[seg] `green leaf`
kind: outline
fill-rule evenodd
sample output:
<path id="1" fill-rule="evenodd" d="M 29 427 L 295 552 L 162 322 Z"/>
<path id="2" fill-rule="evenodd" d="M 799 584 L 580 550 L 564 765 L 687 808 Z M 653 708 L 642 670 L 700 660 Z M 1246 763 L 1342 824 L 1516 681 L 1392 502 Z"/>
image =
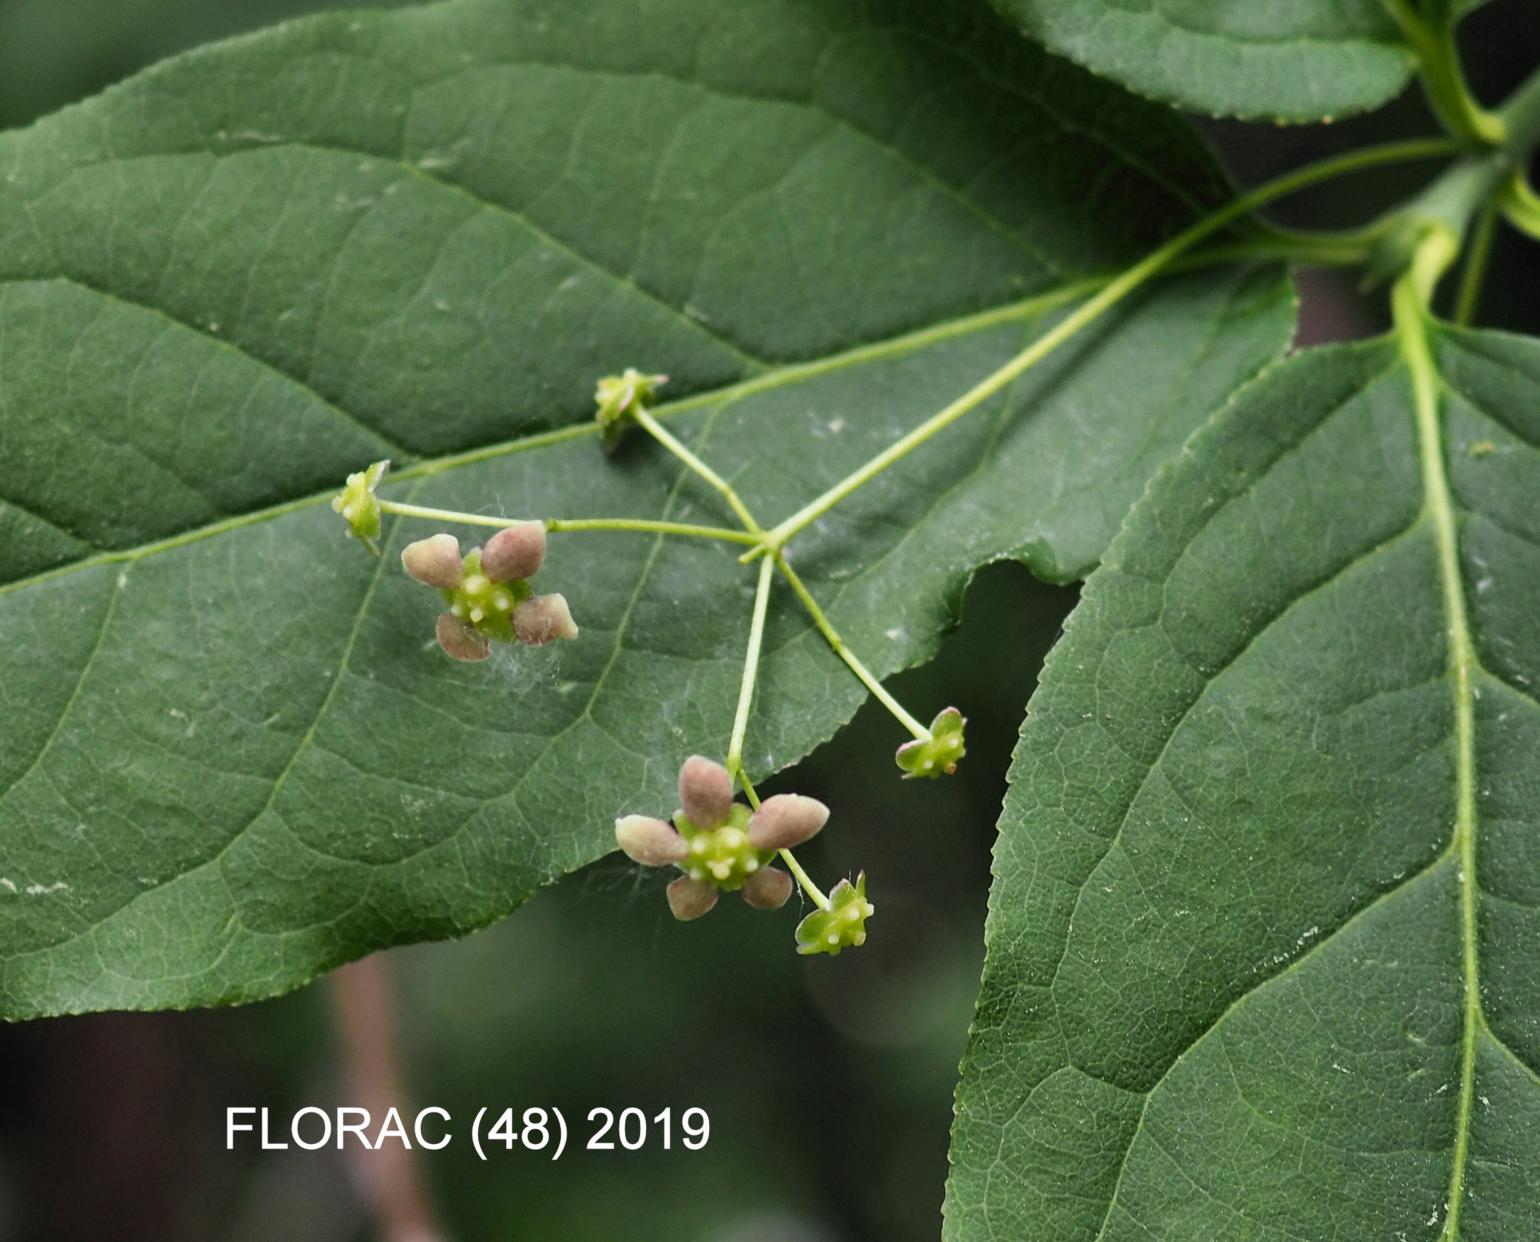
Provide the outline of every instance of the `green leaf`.
<path id="1" fill-rule="evenodd" d="M 1174 0 L 992 0 L 1003 12 L 1051 49 L 1141 93 L 1186 108 L 1218 115 L 1293 121 L 1321 120 L 1375 107 L 1400 92 L 1415 67 L 1415 55 L 1387 0 L 1233 0 L 1221 3 Z M 1434 8 L 1397 0 L 1426 19 L 1439 19 L 1446 4 L 1433 0 Z"/>
<path id="2" fill-rule="evenodd" d="M 606 458 L 592 417 L 594 380 L 629 364 L 672 375 L 659 416 L 734 479 L 766 523 L 783 517 L 1007 359 L 1081 289 L 1227 195 L 1221 178 L 1181 123 L 1025 46 L 968 3 L 789 0 L 699 3 L 458 2 L 382 15 L 324 16 L 190 55 L 0 142 L 0 687 L 9 723 L 0 766 L 0 1008 L 6 1015 L 213 1003 L 267 996 L 381 945 L 468 932 L 612 848 L 615 814 L 670 811 L 675 768 L 689 752 L 722 753 L 732 717 L 754 578 L 729 546 L 619 534 L 557 534 L 536 586 L 570 598 L 582 638 L 473 667 L 451 665 L 431 644 L 437 598 L 399 572 L 399 548 L 434 527 L 388 519 L 381 561 L 346 542 L 327 501 L 349 471 L 390 455 L 386 498 L 523 517 L 665 517 L 720 523 L 730 515 L 643 435 Z M 1164 282 L 798 537 L 791 556 L 847 637 L 883 676 L 931 653 L 974 566 L 1013 555 L 1051 579 L 1090 568 L 1157 464 L 1287 341 L 1293 304 L 1281 271 L 1227 269 Z M 794 762 L 850 717 L 862 691 L 778 588 L 746 757 L 756 773 Z"/>
<path id="3" fill-rule="evenodd" d="M 1407 362 L 1390 342 L 1307 352 L 1248 388 L 1159 478 L 1107 554 L 1047 664 L 1016 754 L 995 865 L 984 984 L 959 1092 L 946 1236 L 951 1239 L 1520 1238 L 1540 1232 L 1540 968 L 1540 857 L 1534 761 L 1540 730 L 1540 342 L 1450 329 L 1434 336 L 1438 391 L 1419 409 Z"/>
<path id="4" fill-rule="evenodd" d="M 360 6 L 365 0 L 246 0 L 211 5 L 202 0 L 67 0 L 11 0 L 0 7 L 0 126 L 18 125 L 75 100 L 166 56 L 189 47 L 318 9 Z M 411 0 L 370 0 L 373 8 L 404 4 Z"/>

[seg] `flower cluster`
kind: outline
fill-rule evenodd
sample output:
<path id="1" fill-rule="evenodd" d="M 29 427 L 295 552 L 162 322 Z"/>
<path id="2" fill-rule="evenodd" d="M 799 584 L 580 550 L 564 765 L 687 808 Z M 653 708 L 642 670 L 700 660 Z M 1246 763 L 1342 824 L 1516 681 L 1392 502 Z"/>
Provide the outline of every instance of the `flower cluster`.
<path id="1" fill-rule="evenodd" d="M 617 844 L 633 860 L 645 866 L 675 866 L 684 873 L 667 887 L 667 899 L 675 918 L 688 921 L 712 910 L 721 892 L 741 892 L 748 905 L 771 911 L 785 904 L 794 885 L 788 872 L 769 865 L 777 850 L 794 848 L 814 836 L 828 820 L 829 808 L 815 799 L 789 794 L 771 796 L 754 811 L 734 801 L 732 777 L 724 766 L 698 755 L 689 757 L 680 770 L 678 785 L 681 808 L 674 813 L 673 823 L 642 815 L 626 815 L 615 822 Z"/>
<path id="2" fill-rule="evenodd" d="M 933 778 L 955 772 L 965 751 L 965 720 L 956 708 L 945 708 L 926 728 L 891 697 L 841 639 L 781 553 L 786 536 L 806 524 L 801 514 L 766 533 L 729 484 L 669 433 L 650 413 L 668 376 L 630 368 L 599 380 L 595 388 L 596 418 L 605 449 L 613 449 L 628 425 L 641 429 L 724 496 L 743 527 L 739 530 L 644 519 L 557 519 L 509 523 L 481 546 L 462 553 L 457 537 L 442 532 L 406 545 L 400 557 L 408 575 L 439 592 L 446 607 L 436 620 L 436 640 L 447 655 L 462 662 L 486 660 L 494 642 L 538 645 L 579 635 L 566 600 L 561 594 L 535 594 L 528 581 L 543 565 L 548 530 L 617 530 L 711 538 L 752 545 L 744 560 L 762 555 L 739 704 L 725 766 L 697 755 L 682 764 L 678 784 L 680 807 L 669 820 L 630 814 L 615 820 L 615 838 L 622 852 L 644 866 L 674 868 L 680 873 L 667 887 L 669 909 L 682 922 L 699 918 L 715 907 L 722 892 L 739 892 L 752 907 L 771 910 L 784 906 L 799 883 L 815 908 L 795 928 L 798 953 L 832 955 L 866 942 L 866 922 L 875 910 L 866 893 L 866 875 L 840 881 L 826 896 L 789 851 L 821 831 L 830 814 L 816 799 L 783 793 L 760 802 L 740 764 L 775 569 L 785 577 L 821 632 L 857 677 L 877 695 L 913 737 L 897 751 L 896 762 L 906 778 Z M 390 463 L 382 460 L 350 475 L 331 507 L 346 520 L 348 533 L 378 555 L 383 515 L 476 525 L 499 524 L 481 515 L 424 506 L 376 496 Z M 735 772 L 753 808 L 734 801 Z M 773 865 L 779 852 L 785 869 Z"/>
<path id="3" fill-rule="evenodd" d="M 488 658 L 493 641 L 539 645 L 558 639 L 573 639 L 579 633 L 562 594 L 535 595 L 526 580 L 539 569 L 545 557 L 546 531 L 541 522 L 520 522 L 498 532 L 481 548 L 473 549 L 462 557 L 457 538 L 444 532 L 410 544 L 402 552 L 402 565 L 413 578 L 440 591 L 448 608 L 437 619 L 436 635 L 441 648 L 455 660 L 472 661 Z"/>

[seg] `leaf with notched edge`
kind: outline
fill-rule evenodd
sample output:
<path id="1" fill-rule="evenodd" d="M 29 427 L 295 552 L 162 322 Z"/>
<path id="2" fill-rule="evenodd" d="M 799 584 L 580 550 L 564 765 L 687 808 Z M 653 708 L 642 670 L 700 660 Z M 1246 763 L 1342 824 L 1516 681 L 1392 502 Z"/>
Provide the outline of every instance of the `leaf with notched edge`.
<path id="1" fill-rule="evenodd" d="M 385 455 L 395 462 L 382 496 L 524 517 L 628 516 L 723 522 L 716 499 L 642 437 L 606 459 L 592 423 L 593 381 L 628 364 L 672 375 L 659 416 L 736 480 L 765 521 L 781 518 L 1000 364 L 1082 289 L 1227 195 L 1221 177 L 1180 122 L 1020 43 L 972 3 L 780 0 L 604 2 L 458 0 L 426 8 L 310 19 L 176 59 L 0 144 L 0 703 L 0 1012 L 12 1017 L 106 1007 L 186 1006 L 269 996 L 381 945 L 464 933 L 507 913 L 539 887 L 613 849 L 612 816 L 665 803 L 680 758 L 722 749 L 736 695 L 752 580 L 730 547 L 621 534 L 556 535 L 535 586 L 571 600 L 581 639 L 465 668 L 432 647 L 434 603 L 394 563 L 403 543 L 434 528 L 388 520 L 378 562 L 348 543 L 326 502 L 347 472 Z M 1284 348 L 1293 304 L 1279 269 L 1218 270 L 1164 282 L 803 534 L 792 553 L 812 588 L 882 675 L 927 656 L 975 566 L 1008 555 L 1061 580 L 1085 573 L 1152 472 L 1229 393 Z M 796 760 L 850 716 L 861 690 L 778 591 L 747 759 L 760 773 Z"/>
<path id="2" fill-rule="evenodd" d="M 1432 1238 L 1498 1241 L 1540 1234 L 1540 822 L 1536 818 L 1540 709 L 1540 341 L 1442 329 L 1433 336 L 1440 409 L 1414 404 L 1411 372 L 1393 343 L 1308 351 L 1249 387 L 1158 479 L 1106 556 L 1047 664 L 1017 751 L 996 855 L 984 983 L 959 1093 L 945 1236 L 954 1242 L 982 1239 Z"/>
<path id="3" fill-rule="evenodd" d="M 1222 0 L 995 0 L 991 0 L 1002 12 L 1051 49 L 1139 92 L 1183 107 L 1216 115 L 1292 121 L 1324 120 L 1378 106 L 1400 92 L 1412 76 L 1417 57 L 1385 0 Z M 1449 5 L 1472 9 L 1479 0 L 1405 0 L 1409 9 L 1431 19 Z"/>

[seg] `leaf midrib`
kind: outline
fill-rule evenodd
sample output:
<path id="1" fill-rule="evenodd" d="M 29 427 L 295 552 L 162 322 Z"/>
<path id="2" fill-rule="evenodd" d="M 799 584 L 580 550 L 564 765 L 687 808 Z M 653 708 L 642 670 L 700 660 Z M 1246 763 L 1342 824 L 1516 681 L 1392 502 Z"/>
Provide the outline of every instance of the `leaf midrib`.
<path id="1" fill-rule="evenodd" d="M 1130 1156 L 1156 1092 L 1188 1054 L 1258 990 L 1292 974 L 1375 909 L 1455 861 L 1460 905 L 1463 992 L 1460 1091 L 1457 1097 L 1457 1124 L 1441 1242 L 1458 1242 L 1461 1200 L 1469 1155 L 1470 1122 L 1474 1099 L 1476 1046 L 1481 1036 L 1539 1086 L 1540 1076 L 1490 1027 L 1481 1004 L 1478 924 L 1475 682 L 1478 676 L 1513 690 L 1509 683 L 1481 663 L 1472 637 L 1460 565 L 1456 500 L 1447 473 L 1439 394 L 1451 390 L 1435 364 L 1423 325 L 1419 333 L 1397 332 L 1398 359 L 1413 376 L 1414 425 L 1423 490 L 1423 505 L 1413 522 L 1371 549 L 1370 555 L 1423 529 L 1431 531 L 1443 597 L 1449 659 L 1442 680 L 1449 680 L 1455 715 L 1455 824 L 1448 844 L 1423 867 L 1373 897 L 1276 974 L 1238 996 L 1181 1051 L 1143 1094 L 1143 1104 L 1122 1157 L 1108 1203 L 1093 1242 L 1102 1242 L 1113 1217 Z M 1332 582 L 1363 560 L 1363 553 L 1326 580 Z"/>
<path id="2" fill-rule="evenodd" d="M 1480 1001 L 1480 972 L 1477 947 L 1476 754 L 1473 677 L 1483 671 L 1472 639 L 1461 570 L 1455 503 L 1446 468 L 1444 439 L 1439 406 L 1443 384 L 1429 344 L 1427 317 L 1419 311 L 1401 316 L 1397 337 L 1402 356 L 1412 376 L 1415 420 L 1423 482 L 1423 508 L 1433 526 L 1443 596 L 1456 735 L 1456 818 L 1451 850 L 1458 850 L 1464 1004 L 1456 1135 L 1441 1239 L 1458 1240 L 1464 1181 L 1469 1154 L 1470 1121 L 1474 1095 L 1476 1040 L 1487 1025 Z"/>
<path id="3" fill-rule="evenodd" d="M 658 406 L 653 413 L 665 417 L 684 414 L 721 403 L 736 401 L 849 369 L 902 357 L 943 343 L 1048 312 L 1097 290 L 1106 278 L 1092 277 L 979 312 L 950 319 L 886 339 L 865 343 L 819 358 L 778 367 L 722 387 L 699 392 Z M 82 571 L 110 564 L 131 562 L 323 504 L 336 494 L 334 489 L 288 500 L 127 548 L 105 551 L 0 585 L 0 597 Z M 433 458 L 421 458 L 390 475 L 385 486 L 431 476 L 485 461 L 599 434 L 598 423 L 589 421 L 513 438 Z"/>

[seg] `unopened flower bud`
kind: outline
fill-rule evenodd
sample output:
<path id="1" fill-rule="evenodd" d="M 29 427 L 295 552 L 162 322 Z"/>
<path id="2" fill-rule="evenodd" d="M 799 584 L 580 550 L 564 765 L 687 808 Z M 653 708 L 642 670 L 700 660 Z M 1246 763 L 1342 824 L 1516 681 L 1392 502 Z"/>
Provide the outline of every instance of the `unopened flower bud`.
<path id="1" fill-rule="evenodd" d="M 749 841 L 755 848 L 765 850 L 795 848 L 814 836 L 825 824 L 830 814 L 829 808 L 816 799 L 793 794 L 779 794 L 766 799 L 749 821 L 748 830 Z"/>
<path id="2" fill-rule="evenodd" d="M 905 779 L 922 778 L 934 778 L 955 773 L 959 761 L 966 755 L 965 738 L 966 720 L 957 708 L 949 707 L 942 710 L 931 722 L 929 739 L 909 741 L 898 748 L 895 759 L 897 765 L 903 770 Z"/>
<path id="3" fill-rule="evenodd" d="M 513 625 L 518 640 L 526 645 L 537 646 L 559 639 L 572 639 L 577 637 L 579 632 L 563 594 L 556 593 L 532 597 L 519 605 L 513 617 Z"/>
<path id="4" fill-rule="evenodd" d="M 617 843 L 622 851 L 634 861 L 645 866 L 661 866 L 680 863 L 687 855 L 687 843 L 671 825 L 655 818 L 639 815 L 629 815 L 615 820 L 615 834 Z"/>
<path id="5" fill-rule="evenodd" d="M 487 541 L 482 550 L 481 561 L 482 572 L 495 583 L 530 578 L 541 566 L 546 552 L 546 531 L 543 523 L 536 521 L 520 522 L 500 531 Z"/>
<path id="6" fill-rule="evenodd" d="M 790 897 L 793 887 L 792 877 L 785 871 L 775 867 L 764 867 L 751 875 L 741 890 L 744 900 L 752 907 L 763 910 L 775 910 L 784 905 Z"/>
<path id="7" fill-rule="evenodd" d="M 451 658 L 462 661 L 477 661 L 487 659 L 491 652 L 490 643 L 484 636 L 452 614 L 447 612 L 439 615 L 436 625 L 436 636 L 440 646 Z"/>
<path id="8" fill-rule="evenodd" d="M 649 409 L 656 400 L 658 388 L 667 382 L 668 376 L 659 374 L 645 374 L 629 366 L 622 374 L 603 377 L 598 382 L 595 393 L 597 420 L 601 428 L 604 447 L 608 451 L 614 451 L 627 420 L 631 420 L 638 409 Z"/>
<path id="9" fill-rule="evenodd" d="M 726 822 L 733 803 L 733 781 L 725 766 L 699 755 L 692 755 L 681 766 L 678 781 L 678 790 L 683 812 L 695 827 L 707 830 L 715 829 Z"/>
<path id="10" fill-rule="evenodd" d="M 874 912 L 874 906 L 866 898 L 866 878 L 863 872 L 853 887 L 848 880 L 840 880 L 829 893 L 829 909 L 815 910 L 802 920 L 795 932 L 798 954 L 809 955 L 824 953 L 837 956 L 844 948 L 863 945 L 867 938 L 865 922 Z"/>
<path id="11" fill-rule="evenodd" d="M 718 889 L 710 884 L 684 875 L 669 884 L 666 891 L 670 909 L 675 918 L 681 921 L 688 921 L 701 917 L 714 907 L 718 899 Z"/>
<path id="12" fill-rule="evenodd" d="M 348 525 L 348 536 L 360 539 L 372 552 L 378 552 L 376 542 L 381 532 L 381 508 L 374 493 L 389 469 L 389 460 L 382 460 L 372 464 L 362 471 L 348 474 L 344 488 L 331 502 L 332 509 L 343 516 Z"/>
<path id="13" fill-rule="evenodd" d="M 441 533 L 412 543 L 402 550 L 401 559 L 406 572 L 416 580 L 429 586 L 451 590 L 460 584 L 464 571 L 464 563 L 460 555 L 458 540 L 450 534 Z"/>

